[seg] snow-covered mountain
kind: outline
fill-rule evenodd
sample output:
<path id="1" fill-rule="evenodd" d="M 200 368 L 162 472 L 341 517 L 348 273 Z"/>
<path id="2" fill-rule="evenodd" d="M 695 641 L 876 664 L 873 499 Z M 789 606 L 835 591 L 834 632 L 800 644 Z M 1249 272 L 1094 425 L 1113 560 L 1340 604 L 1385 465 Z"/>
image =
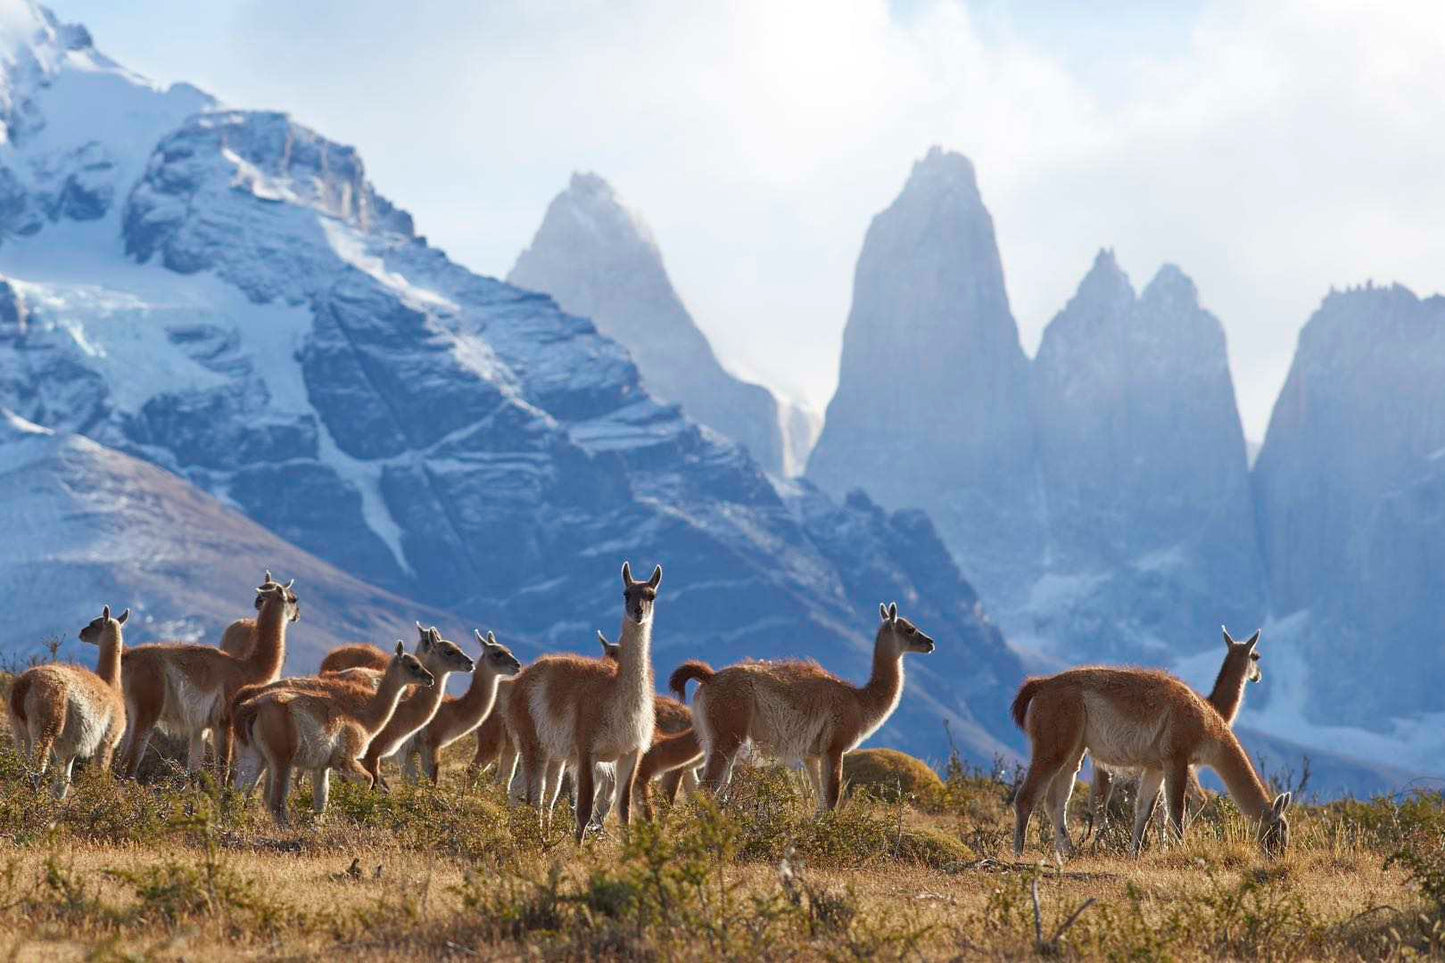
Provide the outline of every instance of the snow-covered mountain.
<path id="1" fill-rule="evenodd" d="M 808 478 L 836 495 L 858 486 L 889 508 L 918 507 L 929 511 L 967 576 L 993 604 L 1011 601 L 1036 573 L 1042 535 L 1040 498 L 1029 406 L 1028 365 L 1009 306 L 991 218 L 982 202 L 971 163 L 964 156 L 935 148 L 915 165 L 899 197 L 869 226 L 856 269 L 852 308 L 845 327 L 839 383 L 808 466 Z"/>
<path id="2" fill-rule="evenodd" d="M 565 311 L 591 319 L 603 334 L 625 345 L 638 367 L 645 387 L 657 399 L 679 404 L 690 418 L 745 446 L 764 470 L 780 475 L 788 466 L 789 451 L 779 404 L 767 388 L 739 380 L 724 369 L 671 284 L 656 239 L 639 215 L 625 206 L 608 183 L 596 174 L 577 173 L 549 206 L 531 245 L 520 254 L 507 279 L 513 285 L 550 294 Z"/>
<path id="3" fill-rule="evenodd" d="M 1434 730 L 1433 753 L 1440 760 L 1445 744 L 1438 722 L 1445 714 L 1438 681 L 1445 666 L 1445 442 L 1445 296 L 1422 299 L 1399 285 L 1331 293 L 1305 326 L 1254 470 L 1259 522 L 1275 613 L 1291 617 L 1292 634 L 1306 680 L 1298 708 L 1311 724 L 1356 725 L 1387 732 L 1404 725 L 1416 736 Z M 1433 713 L 1434 724 L 1420 725 L 1419 713 Z"/>
<path id="4" fill-rule="evenodd" d="M 7 599 L 5 662 L 22 662 L 42 652 L 42 641 L 55 637 L 74 643 L 76 630 L 94 617 L 102 604 L 131 607 L 134 616 L 126 630 L 131 644 L 170 638 L 216 638 L 218 629 L 250 612 L 254 590 L 268 567 L 279 577 L 295 578 L 303 615 L 287 635 L 291 664 L 313 668 L 330 647 L 347 642 L 412 638 L 411 619 L 444 618 L 445 614 L 362 583 L 284 541 L 173 474 L 79 435 L 53 432 L 0 409 L 0 513 L 7 525 L 0 547 L 0 589 Z M 70 654 L 90 658 L 94 651 L 75 643 Z"/>
<path id="5" fill-rule="evenodd" d="M 1263 622 L 1266 609 L 1262 565 L 1257 545 L 1245 446 L 1229 369 L 1223 327 L 1199 303 L 1194 285 L 1178 268 L 1165 264 L 1138 297 L 1110 251 L 1101 251 L 1070 302 L 1048 325 L 1032 368 L 1033 411 L 1048 522 L 1045 569 L 1028 614 L 1032 634 L 1057 652 L 1127 660 L 1174 653 L 1207 643 L 1220 622 L 1251 630 Z"/>
<path id="6" fill-rule="evenodd" d="M 939 641 L 939 652 L 910 666 L 909 695 L 879 741 L 939 757 L 946 747 L 943 719 L 975 759 L 1019 743 L 1000 706 L 1022 670 L 921 515 L 887 513 L 860 497 L 839 504 L 809 486 L 772 480 L 745 451 L 652 397 L 627 350 L 547 297 L 469 272 L 415 234 L 410 217 L 372 189 L 358 155 L 277 113 L 226 110 L 191 88 L 158 89 L 98 55 L 81 28 L 63 27 L 38 6 L 9 4 L 2 88 L 14 117 L 0 151 L 6 210 L 33 213 L 0 240 L 0 403 L 30 422 L 85 438 L 173 473 L 303 551 L 409 602 L 398 621 L 408 625 L 417 603 L 450 613 L 461 625 L 490 625 L 512 644 L 591 649 L 591 631 L 617 617 L 617 564 L 666 566 L 656 645 L 660 671 L 683 658 L 810 656 L 855 679 L 867 674 L 879 600 L 893 599 Z M 196 594 L 209 593 L 210 577 L 196 576 Z M 108 600 L 124 604 L 124 584 Z"/>

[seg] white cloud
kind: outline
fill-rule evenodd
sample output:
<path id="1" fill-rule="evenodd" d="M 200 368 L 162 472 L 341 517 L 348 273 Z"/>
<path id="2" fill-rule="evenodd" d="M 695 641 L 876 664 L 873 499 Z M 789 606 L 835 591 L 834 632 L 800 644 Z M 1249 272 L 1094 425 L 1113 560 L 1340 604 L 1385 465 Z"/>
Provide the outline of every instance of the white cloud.
<path id="1" fill-rule="evenodd" d="M 824 404 L 831 391 L 857 252 L 870 217 L 892 200 L 915 158 L 934 142 L 970 153 L 997 226 L 1012 300 L 1028 347 L 1071 292 L 1099 246 L 1113 246 L 1140 286 L 1165 259 L 1182 265 L 1227 327 L 1247 431 L 1259 437 L 1303 322 L 1331 285 L 1397 279 L 1424 293 L 1444 287 L 1445 233 L 1436 229 L 1445 201 L 1445 102 L 1436 79 L 1445 56 L 1445 4 L 1209 3 L 1148 18 L 1130 9 L 1049 5 L 965 6 L 951 0 L 921 0 L 901 12 L 887 3 L 814 0 L 719 3 L 423 3 L 248 0 L 221 7 L 162 0 L 116 8 L 99 0 L 59 2 L 58 13 L 90 23 L 101 49 L 159 79 L 194 79 L 234 105 L 287 108 L 331 137 L 358 145 L 380 187 L 417 215 L 420 228 L 465 263 L 502 275 L 573 168 L 604 174 L 653 227 L 678 287 L 724 357 L 740 370 Z"/>

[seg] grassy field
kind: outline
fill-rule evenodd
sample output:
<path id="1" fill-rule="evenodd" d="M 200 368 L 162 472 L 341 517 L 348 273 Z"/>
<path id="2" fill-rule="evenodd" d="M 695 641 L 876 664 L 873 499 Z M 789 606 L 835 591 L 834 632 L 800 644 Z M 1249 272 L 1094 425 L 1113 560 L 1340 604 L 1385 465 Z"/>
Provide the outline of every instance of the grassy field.
<path id="1" fill-rule="evenodd" d="M 566 812 L 545 836 L 529 811 L 509 807 L 491 782 L 470 783 L 456 754 L 439 789 L 408 787 L 398 778 L 389 797 L 343 784 L 333 790 L 331 811 L 318 823 L 306 812 L 293 832 L 276 833 L 260 806 L 156 766 L 148 784 L 124 783 L 84 772 L 64 804 L 33 790 L 5 732 L 0 735 L 0 954 L 10 959 L 447 958 L 829 959 L 1082 957 L 1093 958 L 1381 958 L 1445 954 L 1445 807 L 1436 795 L 1297 808 L 1292 852 L 1272 863 L 1257 854 L 1247 827 L 1225 799 L 1210 802 L 1184 843 L 1128 858 L 1121 833 L 1107 832 L 1062 867 L 1045 857 L 1043 828 L 1035 824 L 1028 862 L 1011 859 L 1010 777 L 991 777 L 952 766 L 941 784 L 919 779 L 905 799 L 881 780 L 876 794 L 858 786 L 838 812 L 819 819 L 795 775 L 779 769 L 749 770 L 725 808 L 690 800 L 625 834 L 617 827 L 579 848 L 571 841 Z M 310 801 L 303 789 L 292 798 L 299 813 Z"/>

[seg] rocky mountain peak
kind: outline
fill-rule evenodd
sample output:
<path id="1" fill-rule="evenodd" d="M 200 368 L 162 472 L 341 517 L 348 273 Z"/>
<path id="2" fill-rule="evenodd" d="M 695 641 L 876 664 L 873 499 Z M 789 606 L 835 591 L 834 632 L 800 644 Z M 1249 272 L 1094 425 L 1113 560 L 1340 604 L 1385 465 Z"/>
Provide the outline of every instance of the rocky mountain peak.
<path id="1" fill-rule="evenodd" d="M 935 148 L 916 163 L 900 195 L 869 225 L 855 271 L 853 300 L 844 333 L 839 383 L 807 471 L 811 480 L 839 496 L 858 486 L 887 508 L 919 507 L 928 510 L 965 572 L 988 595 L 1022 583 L 1015 564 L 1038 546 L 1032 435 L 1028 412 L 1028 365 L 1009 306 L 992 220 L 979 195 L 972 165 L 964 156 Z"/>
<path id="2" fill-rule="evenodd" d="M 567 188 L 553 199 L 531 244 L 519 256 L 507 279 L 511 283 L 550 294 L 565 311 L 591 319 L 600 331 L 624 344 L 632 355 L 649 391 L 665 401 L 679 404 L 687 415 L 746 448 L 765 470 L 782 474 L 789 460 L 785 449 L 784 426 L 778 403 L 767 389 L 738 379 L 724 369 L 672 285 L 655 238 L 641 217 L 628 208 L 606 180 L 593 173 L 574 173 Z"/>

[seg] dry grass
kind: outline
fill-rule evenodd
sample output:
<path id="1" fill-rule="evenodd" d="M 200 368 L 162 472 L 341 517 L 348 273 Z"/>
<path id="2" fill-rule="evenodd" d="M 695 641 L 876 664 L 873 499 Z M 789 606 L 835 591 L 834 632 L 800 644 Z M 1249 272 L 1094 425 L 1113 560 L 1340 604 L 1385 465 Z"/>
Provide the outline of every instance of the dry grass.
<path id="1" fill-rule="evenodd" d="M 277 834 L 258 806 L 160 771 L 150 784 L 119 783 L 88 774 L 64 805 L 34 792 L 7 738 L 0 737 L 0 953 L 16 959 L 418 958 L 991 958 L 1054 955 L 1095 958 L 1367 958 L 1440 954 L 1445 903 L 1445 808 L 1437 795 L 1305 808 L 1295 819 L 1295 847 L 1285 859 L 1268 863 L 1255 853 L 1247 828 L 1225 800 L 1211 805 L 1192 828 L 1188 843 L 1128 858 L 1111 832 L 1062 867 L 1044 857 L 1042 828 L 1034 827 L 1029 862 L 1015 863 L 1009 854 L 1008 782 L 953 768 L 927 812 L 904 801 L 872 800 L 860 789 L 837 813 L 818 819 L 795 776 L 777 769 L 747 773 L 727 806 L 687 802 L 647 824 L 575 847 L 562 816 L 545 837 L 529 812 L 509 808 L 494 787 L 466 784 L 460 758 L 452 758 L 440 791 L 408 788 L 398 779 L 391 797 L 338 785 L 326 820 Z"/>

